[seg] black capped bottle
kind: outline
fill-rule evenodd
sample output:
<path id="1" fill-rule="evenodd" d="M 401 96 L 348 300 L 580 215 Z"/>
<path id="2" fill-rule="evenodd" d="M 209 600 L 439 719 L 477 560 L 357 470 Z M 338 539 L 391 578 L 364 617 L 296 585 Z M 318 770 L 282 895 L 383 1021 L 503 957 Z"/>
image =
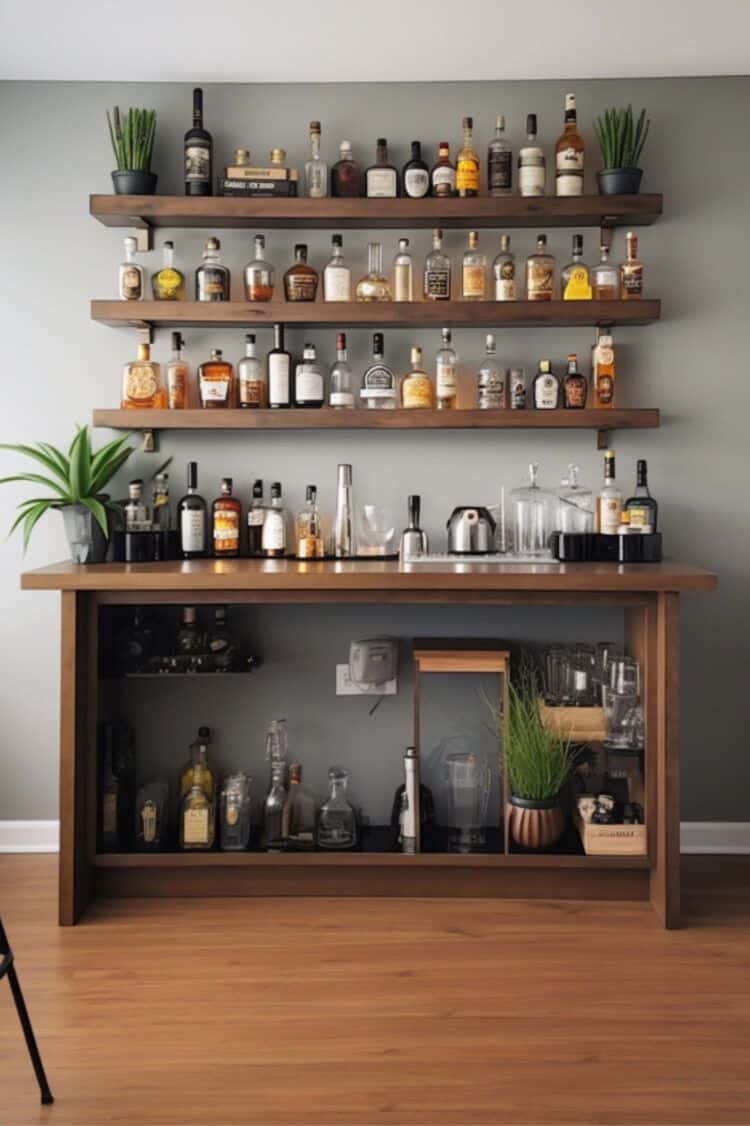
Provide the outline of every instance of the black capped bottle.
<path id="1" fill-rule="evenodd" d="M 193 92 L 193 127 L 186 132 L 184 139 L 185 196 L 212 196 L 212 136 L 203 126 L 203 90 L 197 87 Z"/>
<path id="2" fill-rule="evenodd" d="M 271 495 L 270 505 L 265 512 L 265 517 L 262 529 L 262 541 L 261 550 L 262 556 L 270 558 L 282 558 L 286 555 L 287 547 L 287 520 L 281 497 L 282 491 L 280 483 L 276 482 L 271 485 Z"/>
<path id="3" fill-rule="evenodd" d="M 430 186 L 430 175 L 428 167 L 422 157 L 420 141 L 411 141 L 411 156 L 404 166 L 402 176 L 403 196 L 410 198 L 422 198 L 428 195 Z"/>
<path id="4" fill-rule="evenodd" d="M 178 526 L 181 554 L 184 559 L 203 558 L 207 553 L 207 507 L 204 498 L 198 494 L 198 483 L 197 462 L 190 461 L 187 468 L 187 493 L 180 501 L 178 507 Z"/>
<path id="5" fill-rule="evenodd" d="M 637 476 L 635 492 L 625 503 L 625 509 L 628 513 L 630 527 L 642 534 L 652 534 L 657 532 L 658 503 L 651 495 L 648 484 L 646 460 L 641 459 L 637 460 Z"/>
<path id="6" fill-rule="evenodd" d="M 265 516 L 265 508 L 263 494 L 263 479 L 255 479 L 252 488 L 252 500 L 247 512 L 247 533 L 248 553 L 249 557 L 258 557 L 262 555 L 262 535 Z"/>
<path id="7" fill-rule="evenodd" d="M 292 378 L 291 355 L 284 347 L 284 327 L 280 324 L 274 324 L 274 348 L 268 353 L 267 360 L 268 382 L 268 402 L 270 408 L 281 409 L 288 409 L 291 405 Z"/>

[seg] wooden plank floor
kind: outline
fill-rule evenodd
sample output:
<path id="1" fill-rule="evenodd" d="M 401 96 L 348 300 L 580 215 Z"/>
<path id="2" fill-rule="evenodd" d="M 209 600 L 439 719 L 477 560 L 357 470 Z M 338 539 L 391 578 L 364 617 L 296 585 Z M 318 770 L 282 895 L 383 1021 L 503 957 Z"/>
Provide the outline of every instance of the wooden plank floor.
<path id="1" fill-rule="evenodd" d="M 55 857 L 0 856 L 0 904 L 57 1102 L 41 1109 L 7 987 L 0 982 L 0 1121 L 3 1125 L 132 1123 L 144 1126 L 232 1126 L 236 1124 L 421 1124 L 693 1124 L 750 1123 L 750 858 L 693 858 L 686 866 L 686 929 L 665 933 L 645 905 L 471 900 L 293 900 L 112 901 L 96 905 L 76 929 L 57 929 Z"/>

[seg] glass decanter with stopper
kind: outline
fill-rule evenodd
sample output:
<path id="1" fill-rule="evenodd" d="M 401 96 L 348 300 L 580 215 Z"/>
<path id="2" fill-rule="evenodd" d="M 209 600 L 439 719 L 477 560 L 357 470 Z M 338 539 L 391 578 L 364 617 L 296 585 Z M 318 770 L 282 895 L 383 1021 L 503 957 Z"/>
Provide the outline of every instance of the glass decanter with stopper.
<path id="1" fill-rule="evenodd" d="M 358 283 L 356 289 L 356 300 L 360 302 L 384 302 L 392 300 L 391 288 L 389 280 L 383 273 L 382 262 L 382 243 L 368 243 L 368 272 Z"/>
<path id="2" fill-rule="evenodd" d="M 357 846 L 358 834 L 356 814 L 354 809 L 347 799 L 348 771 L 338 767 L 331 767 L 328 772 L 330 790 L 329 797 L 320 808 L 317 826 L 317 845 L 321 850 L 342 851 L 353 849 Z"/>

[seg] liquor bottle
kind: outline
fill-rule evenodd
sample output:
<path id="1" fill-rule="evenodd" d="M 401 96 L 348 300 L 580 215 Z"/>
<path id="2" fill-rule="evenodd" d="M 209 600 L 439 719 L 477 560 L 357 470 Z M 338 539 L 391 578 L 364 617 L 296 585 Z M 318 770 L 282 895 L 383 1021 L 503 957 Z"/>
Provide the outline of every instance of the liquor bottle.
<path id="1" fill-rule="evenodd" d="M 137 359 L 127 363 L 123 366 L 121 409 L 162 409 L 166 407 L 166 396 L 161 382 L 160 365 L 150 360 L 150 344 L 143 342 L 138 344 Z"/>
<path id="2" fill-rule="evenodd" d="M 222 349 L 211 349 L 211 359 L 201 364 L 198 369 L 198 379 L 200 406 L 206 409 L 219 409 L 229 407 L 232 398 L 233 380 L 233 366 L 222 359 Z"/>
<path id="3" fill-rule="evenodd" d="M 238 557 L 240 552 L 241 502 L 232 493 L 233 482 L 231 477 L 224 477 L 221 481 L 221 493 L 212 503 L 212 533 L 213 553 L 216 558 L 229 558 Z"/>
<path id="4" fill-rule="evenodd" d="M 244 269 L 245 300 L 249 302 L 264 302 L 272 300 L 274 288 L 274 267 L 264 258 L 265 240 L 264 235 L 254 235 L 254 257 L 247 264 Z"/>
<path id="5" fill-rule="evenodd" d="M 183 799 L 193 786 L 201 786 L 209 800 L 213 800 L 215 793 L 215 775 L 208 758 L 208 752 L 211 736 L 210 728 L 202 725 L 198 730 L 197 738 L 190 746 L 190 755 L 188 761 L 182 769 L 180 775 L 180 795 Z M 195 610 L 191 607 L 185 607 L 186 610 Z"/>
<path id="6" fill-rule="evenodd" d="M 421 496 L 411 494 L 408 498 L 408 525 L 401 534 L 399 554 L 402 561 L 407 558 L 427 554 L 429 550 L 429 542 L 427 534 L 420 526 L 421 508 Z"/>
<path id="7" fill-rule="evenodd" d="M 512 152 L 511 147 L 505 136 L 505 119 L 504 115 L 497 115 L 496 120 L 495 134 L 488 147 L 488 156 L 487 175 L 489 195 L 495 197 L 509 195 L 512 189 Z"/>
<path id="8" fill-rule="evenodd" d="M 479 193 L 480 169 L 480 158 L 473 145 L 473 118 L 464 116 L 462 124 L 463 130 L 463 145 L 457 154 L 456 169 L 456 193 L 460 198 L 476 197 Z"/>
<path id="9" fill-rule="evenodd" d="M 399 193 L 399 175 L 397 169 L 388 162 L 387 140 L 380 137 L 377 141 L 375 163 L 366 170 L 365 176 L 366 196 L 370 198 L 396 198 Z"/>
<path id="10" fill-rule="evenodd" d="M 136 606 L 131 613 L 126 627 L 117 640 L 118 672 L 124 675 L 146 671 L 150 659 L 159 648 L 156 632 L 143 608 Z"/>
<path id="11" fill-rule="evenodd" d="M 509 383 L 510 405 L 512 410 L 526 409 L 526 392 L 525 373 L 522 368 L 511 368 L 509 374 Z"/>
<path id="12" fill-rule="evenodd" d="M 530 113 L 527 117 L 527 136 L 525 145 L 520 148 L 518 159 L 518 183 L 520 196 L 542 196 L 546 194 L 546 165 L 544 151 L 537 143 L 537 116 Z"/>
<path id="13" fill-rule="evenodd" d="M 154 300 L 183 300 L 185 292 L 185 278 L 181 271 L 177 270 L 174 265 L 174 245 L 172 241 L 165 241 L 163 245 L 163 254 L 162 267 L 151 276 L 152 291 Z"/>
<path id="14" fill-rule="evenodd" d="M 594 300 L 618 300 L 620 295 L 620 279 L 618 267 L 609 261 L 609 255 L 610 251 L 608 246 L 602 245 L 600 249 L 600 262 L 591 270 L 592 295 Z"/>
<path id="15" fill-rule="evenodd" d="M 637 300 L 643 297 L 644 269 L 643 263 L 637 258 L 638 242 L 638 236 L 630 231 L 626 236 L 626 260 L 620 267 L 620 296 L 622 300 Z"/>
<path id="16" fill-rule="evenodd" d="M 604 482 L 596 501 L 596 531 L 601 534 L 608 535 L 616 535 L 620 526 L 623 501 L 622 494 L 617 486 L 615 476 L 615 454 L 611 451 L 607 451 L 604 456 Z"/>
<path id="17" fill-rule="evenodd" d="M 535 252 L 527 257 L 526 264 L 526 277 L 527 299 L 531 301 L 547 301 L 552 300 L 554 292 L 555 258 L 547 252 L 547 236 L 539 233 Z"/>
<path id="18" fill-rule="evenodd" d="M 182 349 L 184 345 L 184 340 L 179 332 L 173 332 L 171 337 L 172 347 L 172 356 L 166 367 L 167 401 L 169 409 L 184 409 L 187 404 L 187 392 L 189 380 L 189 367 L 182 357 Z"/>
<path id="19" fill-rule="evenodd" d="M 351 366 L 348 362 L 347 344 L 345 333 L 339 332 L 336 337 L 337 357 L 330 370 L 329 379 L 329 406 L 335 409 L 350 409 L 355 407 Z"/>
<path id="20" fill-rule="evenodd" d="M 397 395 L 396 380 L 393 370 L 384 363 L 384 337 L 382 333 L 374 333 L 373 338 L 372 362 L 363 373 L 360 395 L 368 408 L 377 409 L 395 409 Z"/>
<path id="21" fill-rule="evenodd" d="M 462 266 L 462 296 L 464 300 L 485 300 L 487 296 L 487 282 L 486 259 L 485 254 L 478 250 L 478 232 L 470 231 L 468 235 L 468 249 L 463 253 Z"/>
<path id="22" fill-rule="evenodd" d="M 271 486 L 270 505 L 265 512 L 265 517 L 262 528 L 261 547 L 261 552 L 264 557 L 273 558 L 282 558 L 286 555 L 287 543 L 286 513 L 282 503 L 282 491 L 280 483 L 274 482 Z"/>
<path id="23" fill-rule="evenodd" d="M 124 505 L 125 528 L 128 532 L 146 531 L 151 529 L 150 513 L 143 497 L 143 480 L 139 478 L 131 481 L 128 486 L 128 499 Z"/>
<path id="24" fill-rule="evenodd" d="M 625 501 L 624 510 L 628 515 L 630 526 L 642 534 L 652 534 L 657 532 L 658 518 L 658 503 L 652 496 L 648 487 L 647 470 L 647 462 L 642 459 L 638 459 L 637 464 L 636 488 L 632 496 Z"/>
<path id="25" fill-rule="evenodd" d="M 495 301 L 513 301 L 518 299 L 518 289 L 516 279 L 516 259 L 510 248 L 510 236 L 502 235 L 500 241 L 500 251 L 493 261 L 494 297 Z"/>
<path id="26" fill-rule="evenodd" d="M 140 788 L 136 796 L 135 809 L 133 843 L 134 850 L 140 852 L 149 852 L 158 851 L 165 847 L 169 826 L 169 785 L 166 779 L 158 779 L 149 782 Z"/>
<path id="27" fill-rule="evenodd" d="M 413 281 L 413 263 L 412 258 L 408 251 L 409 243 L 409 238 L 400 238 L 398 244 L 398 251 L 393 260 L 393 300 L 398 301 L 406 301 L 410 302 L 414 300 Z"/>
<path id="28" fill-rule="evenodd" d="M 247 514 L 248 555 L 252 557 L 260 557 L 262 553 L 262 530 L 266 512 L 263 496 L 263 483 L 262 479 L 255 479 L 252 488 L 252 499 Z"/>
<path id="29" fill-rule="evenodd" d="M 308 485 L 306 489 L 306 505 L 298 514 L 295 521 L 295 549 L 298 559 L 325 558 L 325 541 L 321 514 L 317 504 L 317 489 L 315 485 Z"/>
<path id="30" fill-rule="evenodd" d="M 387 302 L 392 300 L 390 283 L 387 277 L 383 274 L 382 263 L 382 243 L 372 242 L 368 244 L 368 272 L 357 284 L 355 293 L 357 302 Z"/>
<path id="31" fill-rule="evenodd" d="M 315 847 L 315 831 L 316 811 L 315 800 L 302 786 L 302 765 L 295 763 L 289 766 L 289 786 L 282 813 L 282 837 L 286 849 L 290 851 L 312 851 Z"/>
<path id="32" fill-rule="evenodd" d="M 239 406 L 243 409 L 262 409 L 266 407 L 268 402 L 268 392 L 267 377 L 262 363 L 256 353 L 256 338 L 254 334 L 245 334 L 245 355 L 239 362 L 237 366 Z"/>
<path id="33" fill-rule="evenodd" d="M 274 346 L 267 356 L 268 388 L 268 406 L 273 409 L 288 409 L 291 405 L 291 369 L 292 358 L 290 353 L 284 348 L 284 326 L 280 324 L 274 324 Z"/>
<path id="34" fill-rule="evenodd" d="M 236 640 L 229 628 L 227 620 L 227 607 L 218 605 L 214 610 L 214 621 L 206 636 L 205 649 L 212 659 L 216 671 L 230 671 L 235 668 L 239 652 L 239 648 Z"/>
<path id="35" fill-rule="evenodd" d="M 319 279 L 317 271 L 307 264 L 307 257 L 308 249 L 306 244 L 296 244 L 294 249 L 295 263 L 284 273 L 284 285 L 286 300 L 291 301 L 315 302 Z"/>
<path id="36" fill-rule="evenodd" d="M 410 355 L 411 361 L 411 370 L 405 375 L 401 385 L 401 393 L 402 407 L 408 409 L 424 409 L 435 408 L 435 394 L 433 382 L 428 373 L 422 369 L 422 348 L 412 346 Z"/>
<path id="37" fill-rule="evenodd" d="M 590 281 L 590 272 L 583 260 L 583 238 L 579 233 L 573 236 L 572 251 L 572 260 L 561 270 L 561 295 L 563 300 L 590 300 L 592 296 L 592 289 Z"/>
<path id="38" fill-rule="evenodd" d="M 328 799 L 322 805 L 319 813 L 317 825 L 317 846 L 323 850 L 349 850 L 356 847 L 358 839 L 357 821 L 355 811 L 347 799 L 348 772 L 338 767 L 331 767 L 328 772 L 330 791 Z"/>
<path id="39" fill-rule="evenodd" d="M 444 252 L 442 248 L 442 230 L 436 227 L 433 231 L 433 249 L 428 255 L 425 261 L 423 294 L 425 299 L 432 300 L 450 300 L 451 294 L 451 265 L 450 258 Z"/>
<path id="40" fill-rule="evenodd" d="M 251 828 L 250 780 L 243 772 L 235 772 L 225 777 L 219 799 L 219 846 L 222 851 L 244 851 L 249 847 Z"/>
<path id="41" fill-rule="evenodd" d="M 135 238 L 127 236 L 124 240 L 125 255 L 124 260 L 120 265 L 118 271 L 118 295 L 121 300 L 142 300 L 144 296 L 144 273 L 142 267 L 135 262 L 135 256 L 137 243 Z"/>
<path id="42" fill-rule="evenodd" d="M 200 783 L 192 786 L 182 800 L 180 816 L 180 847 L 184 850 L 209 850 L 213 848 L 215 839 L 215 827 L 214 806 Z"/>
<path id="43" fill-rule="evenodd" d="M 569 354 L 567 364 L 567 371 L 563 381 L 563 409 L 585 409 L 586 405 L 588 386 L 587 380 L 584 374 L 578 371 L 577 354 Z"/>
<path id="44" fill-rule="evenodd" d="M 438 409 L 455 409 L 457 398 L 457 355 L 451 344 L 452 334 L 449 328 L 444 327 L 441 331 L 442 339 L 442 346 L 436 354 L 436 397 Z"/>
<path id="45" fill-rule="evenodd" d="M 534 379 L 532 391 L 533 405 L 535 409 L 557 409 L 560 405 L 560 382 L 557 375 L 552 369 L 549 360 L 540 360 L 538 371 Z"/>
<path id="46" fill-rule="evenodd" d="M 354 161 L 351 142 L 342 140 L 339 151 L 339 159 L 333 166 L 331 173 L 331 196 L 339 198 L 355 198 L 360 196 L 360 170 L 358 164 Z"/>
<path id="47" fill-rule="evenodd" d="M 584 179 L 584 144 L 577 127 L 576 101 L 575 94 L 565 94 L 564 131 L 557 141 L 555 147 L 556 196 L 579 196 L 583 195 Z"/>
<path id="48" fill-rule="evenodd" d="M 230 270 L 220 262 L 220 240 L 212 236 L 206 241 L 202 257 L 202 264 L 197 268 L 195 278 L 195 293 L 197 301 L 216 302 L 230 301 Z"/>
<path id="49" fill-rule="evenodd" d="M 506 378 L 507 374 L 497 360 L 496 355 L 496 339 L 494 334 L 488 332 L 486 339 L 485 358 L 479 370 L 477 377 L 477 405 L 479 409 L 504 409 L 506 405 Z"/>
<path id="50" fill-rule="evenodd" d="M 306 195 L 311 198 L 323 198 L 328 196 L 328 169 L 327 165 L 320 155 L 321 127 L 319 121 L 312 121 L 310 125 L 310 134 L 311 156 L 305 164 L 305 187 Z"/>
<path id="51" fill-rule="evenodd" d="M 167 473 L 163 472 L 155 475 L 152 492 L 152 504 L 151 525 L 154 530 L 168 532 L 172 528 L 169 486 L 169 478 Z"/>
<path id="52" fill-rule="evenodd" d="M 422 198 L 428 195 L 430 186 L 430 176 L 428 167 L 422 157 L 420 141 L 411 141 L 411 156 L 404 166 L 402 176 L 403 196 L 410 198 Z"/>
<path id="53" fill-rule="evenodd" d="M 294 399 L 296 407 L 305 408 L 319 408 L 323 406 L 325 399 L 325 378 L 322 365 L 317 361 L 315 346 L 306 342 L 303 351 L 303 360 L 296 364 L 294 382 Z"/>
<path id="54" fill-rule="evenodd" d="M 204 642 L 203 633 L 198 624 L 196 608 L 192 606 L 183 606 L 181 614 L 181 620 L 175 640 L 175 650 L 178 655 L 187 656 L 198 655 L 204 651 Z"/>
<path id="55" fill-rule="evenodd" d="M 197 493 L 197 462 L 190 461 L 187 468 L 187 493 L 180 501 L 177 508 L 177 521 L 180 539 L 180 553 L 184 559 L 201 558 L 206 554 L 207 542 L 207 512 L 205 500 Z"/>
<path id="56" fill-rule="evenodd" d="M 355 544 L 353 527 L 352 465 L 346 463 L 342 463 L 337 466 L 337 484 L 333 539 L 333 552 L 336 559 L 351 558 L 355 553 Z"/>
<path id="57" fill-rule="evenodd" d="M 614 407 L 616 371 L 613 338 L 608 332 L 599 336 L 594 346 L 592 356 L 592 374 L 593 408 L 598 409 L 610 409 Z"/>
<path id="58" fill-rule="evenodd" d="M 212 138 L 210 133 L 203 128 L 203 90 L 197 87 L 193 92 L 193 127 L 186 132 L 184 139 L 185 179 L 185 196 L 212 196 Z"/>
<path id="59" fill-rule="evenodd" d="M 341 234 L 333 234 L 332 239 L 332 255 L 323 272 L 323 297 L 326 302 L 346 302 L 351 301 L 351 270 L 345 263 L 342 250 L 343 240 Z"/>
<path id="60" fill-rule="evenodd" d="M 125 722 L 106 722 L 101 725 L 98 732 L 98 747 L 99 781 L 97 815 L 97 846 L 99 851 L 110 852 L 127 849 L 130 841 L 134 792 L 135 770 L 135 755 L 131 731 Z"/>
<path id="61" fill-rule="evenodd" d="M 431 193 L 432 197 L 446 198 L 456 196 L 456 169 L 450 158 L 450 148 L 448 142 L 441 141 L 438 150 L 438 158 L 431 171 L 430 176 Z"/>
<path id="62" fill-rule="evenodd" d="M 271 772 L 271 785 L 264 802 L 263 815 L 262 843 L 265 850 L 271 852 L 278 852 L 283 850 L 286 844 L 283 834 L 283 813 L 287 799 L 287 791 L 285 783 L 286 768 L 285 763 L 272 763 Z"/>

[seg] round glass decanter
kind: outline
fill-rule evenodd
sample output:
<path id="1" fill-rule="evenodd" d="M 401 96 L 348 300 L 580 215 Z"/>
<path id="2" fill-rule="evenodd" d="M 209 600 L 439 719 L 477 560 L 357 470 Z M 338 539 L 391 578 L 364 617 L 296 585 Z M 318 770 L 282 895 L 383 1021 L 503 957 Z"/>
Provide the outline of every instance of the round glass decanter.
<path id="1" fill-rule="evenodd" d="M 356 301 L 384 302 L 392 300 L 390 281 L 383 273 L 382 264 L 382 243 L 368 243 L 368 272 L 358 283 L 356 287 Z"/>
<path id="2" fill-rule="evenodd" d="M 320 849 L 331 850 L 347 850 L 355 848 L 357 844 L 357 824 L 355 811 L 347 799 L 348 771 L 338 767 L 331 767 L 328 772 L 330 791 L 328 798 L 319 811 L 317 829 L 317 844 Z"/>

